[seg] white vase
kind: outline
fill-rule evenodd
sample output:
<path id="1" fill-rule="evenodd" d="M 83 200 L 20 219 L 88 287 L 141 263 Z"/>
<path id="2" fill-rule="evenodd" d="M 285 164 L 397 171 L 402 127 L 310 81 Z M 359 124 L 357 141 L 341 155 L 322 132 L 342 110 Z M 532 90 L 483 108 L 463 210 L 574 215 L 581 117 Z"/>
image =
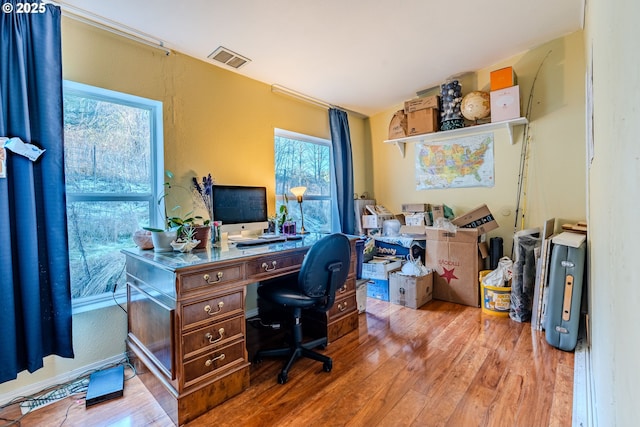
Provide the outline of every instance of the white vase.
<path id="1" fill-rule="evenodd" d="M 177 231 L 173 230 L 174 231 L 153 231 L 151 236 L 154 248 L 154 252 L 173 252 L 173 248 L 170 243 L 177 238 Z"/>

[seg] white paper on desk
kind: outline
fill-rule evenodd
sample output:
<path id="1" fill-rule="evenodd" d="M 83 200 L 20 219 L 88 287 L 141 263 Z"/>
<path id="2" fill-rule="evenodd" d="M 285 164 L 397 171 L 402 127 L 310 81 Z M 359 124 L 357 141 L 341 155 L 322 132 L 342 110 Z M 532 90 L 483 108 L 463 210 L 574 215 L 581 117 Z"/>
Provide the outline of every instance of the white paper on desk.
<path id="1" fill-rule="evenodd" d="M 32 144 L 23 142 L 20 138 L 16 137 L 10 138 L 0 137 L 0 143 L 7 149 L 15 153 L 23 156 L 33 161 L 37 160 L 43 152 L 44 154 L 45 149 L 41 149 L 36 146 Z"/>

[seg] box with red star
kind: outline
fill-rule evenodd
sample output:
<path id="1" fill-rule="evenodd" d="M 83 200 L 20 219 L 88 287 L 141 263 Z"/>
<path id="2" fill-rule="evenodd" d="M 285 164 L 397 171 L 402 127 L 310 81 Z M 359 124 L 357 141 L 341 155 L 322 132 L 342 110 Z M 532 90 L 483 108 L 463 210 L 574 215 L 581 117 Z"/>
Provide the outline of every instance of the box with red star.
<path id="1" fill-rule="evenodd" d="M 434 270 L 433 285 L 433 298 L 471 306 L 479 307 L 479 284 L 478 277 L 484 251 L 480 251 L 479 233 L 478 229 L 458 229 L 454 232 L 433 227 L 426 227 L 426 243 L 425 266 Z"/>

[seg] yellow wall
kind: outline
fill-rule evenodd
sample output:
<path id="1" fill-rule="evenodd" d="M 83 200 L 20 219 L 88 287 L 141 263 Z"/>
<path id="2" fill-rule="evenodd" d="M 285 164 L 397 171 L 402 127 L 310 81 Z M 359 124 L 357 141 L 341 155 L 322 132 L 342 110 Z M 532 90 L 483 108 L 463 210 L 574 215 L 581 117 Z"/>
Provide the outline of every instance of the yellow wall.
<path id="1" fill-rule="evenodd" d="M 330 138 L 327 110 L 272 92 L 270 86 L 205 62 L 176 52 L 167 55 L 162 51 L 139 44 L 71 20 L 63 20 L 63 74 L 66 79 L 158 100 L 163 102 L 165 148 L 165 167 L 176 175 L 179 182 L 190 188 L 190 177 L 211 173 L 217 183 L 227 184 L 268 186 L 270 212 L 275 213 L 275 189 L 273 141 L 274 127 L 328 139 Z M 367 138 L 365 120 L 350 115 L 355 163 L 362 170 L 361 160 Z M 358 172 L 354 178 L 356 188 L 364 185 L 365 176 Z"/>
<path id="2" fill-rule="evenodd" d="M 584 66 L 583 35 L 580 31 L 508 59 L 461 79 L 463 95 L 474 89 L 489 91 L 489 71 L 512 64 L 517 74 L 524 117 L 535 75 L 545 56 L 550 52 L 542 67 L 535 84 L 530 115 L 530 138 L 526 192 L 524 214 L 524 228 L 541 226 L 546 218 L 556 217 L 558 223 L 586 219 L 586 208 L 584 122 Z M 400 213 L 402 202 L 442 204 L 452 207 L 457 215 L 486 203 L 498 221 L 500 228 L 490 233 L 488 237 L 499 236 L 504 238 L 506 255 L 510 254 L 511 240 L 514 230 L 519 169 L 524 127 L 514 127 L 515 144 L 510 146 L 507 130 L 494 131 L 495 185 L 490 188 L 471 188 L 436 190 L 415 190 L 415 143 L 406 144 L 406 158 L 402 158 L 397 147 L 382 142 L 388 138 L 388 127 L 394 112 L 402 108 L 400 103 L 371 118 L 372 160 L 374 175 L 373 197 L 395 213 Z M 523 227 L 519 220 L 518 229 Z"/>

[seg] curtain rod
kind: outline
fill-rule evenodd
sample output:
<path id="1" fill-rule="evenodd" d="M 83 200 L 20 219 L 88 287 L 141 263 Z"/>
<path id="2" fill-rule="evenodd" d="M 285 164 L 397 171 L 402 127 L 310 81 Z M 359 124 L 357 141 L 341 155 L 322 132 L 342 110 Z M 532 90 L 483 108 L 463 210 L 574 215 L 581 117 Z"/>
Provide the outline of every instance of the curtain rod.
<path id="1" fill-rule="evenodd" d="M 341 110 L 352 114 L 361 118 L 369 117 L 361 113 L 349 110 L 310 96 L 304 94 L 288 88 L 278 84 L 272 84 L 271 87 L 272 92 L 284 94 L 305 102 L 324 108 L 332 108 Z"/>
<path id="2" fill-rule="evenodd" d="M 170 55 L 171 50 L 165 46 L 163 41 L 155 37 L 125 25 L 85 10 L 60 1 L 46 1 L 61 8 L 62 15 L 75 20 L 95 27 L 126 38 L 163 51 L 166 55 Z"/>
<path id="3" fill-rule="evenodd" d="M 295 98 L 324 108 L 339 108 L 327 102 L 312 97 L 293 90 L 277 84 L 271 84 L 272 92 L 277 93 L 281 93 Z"/>

